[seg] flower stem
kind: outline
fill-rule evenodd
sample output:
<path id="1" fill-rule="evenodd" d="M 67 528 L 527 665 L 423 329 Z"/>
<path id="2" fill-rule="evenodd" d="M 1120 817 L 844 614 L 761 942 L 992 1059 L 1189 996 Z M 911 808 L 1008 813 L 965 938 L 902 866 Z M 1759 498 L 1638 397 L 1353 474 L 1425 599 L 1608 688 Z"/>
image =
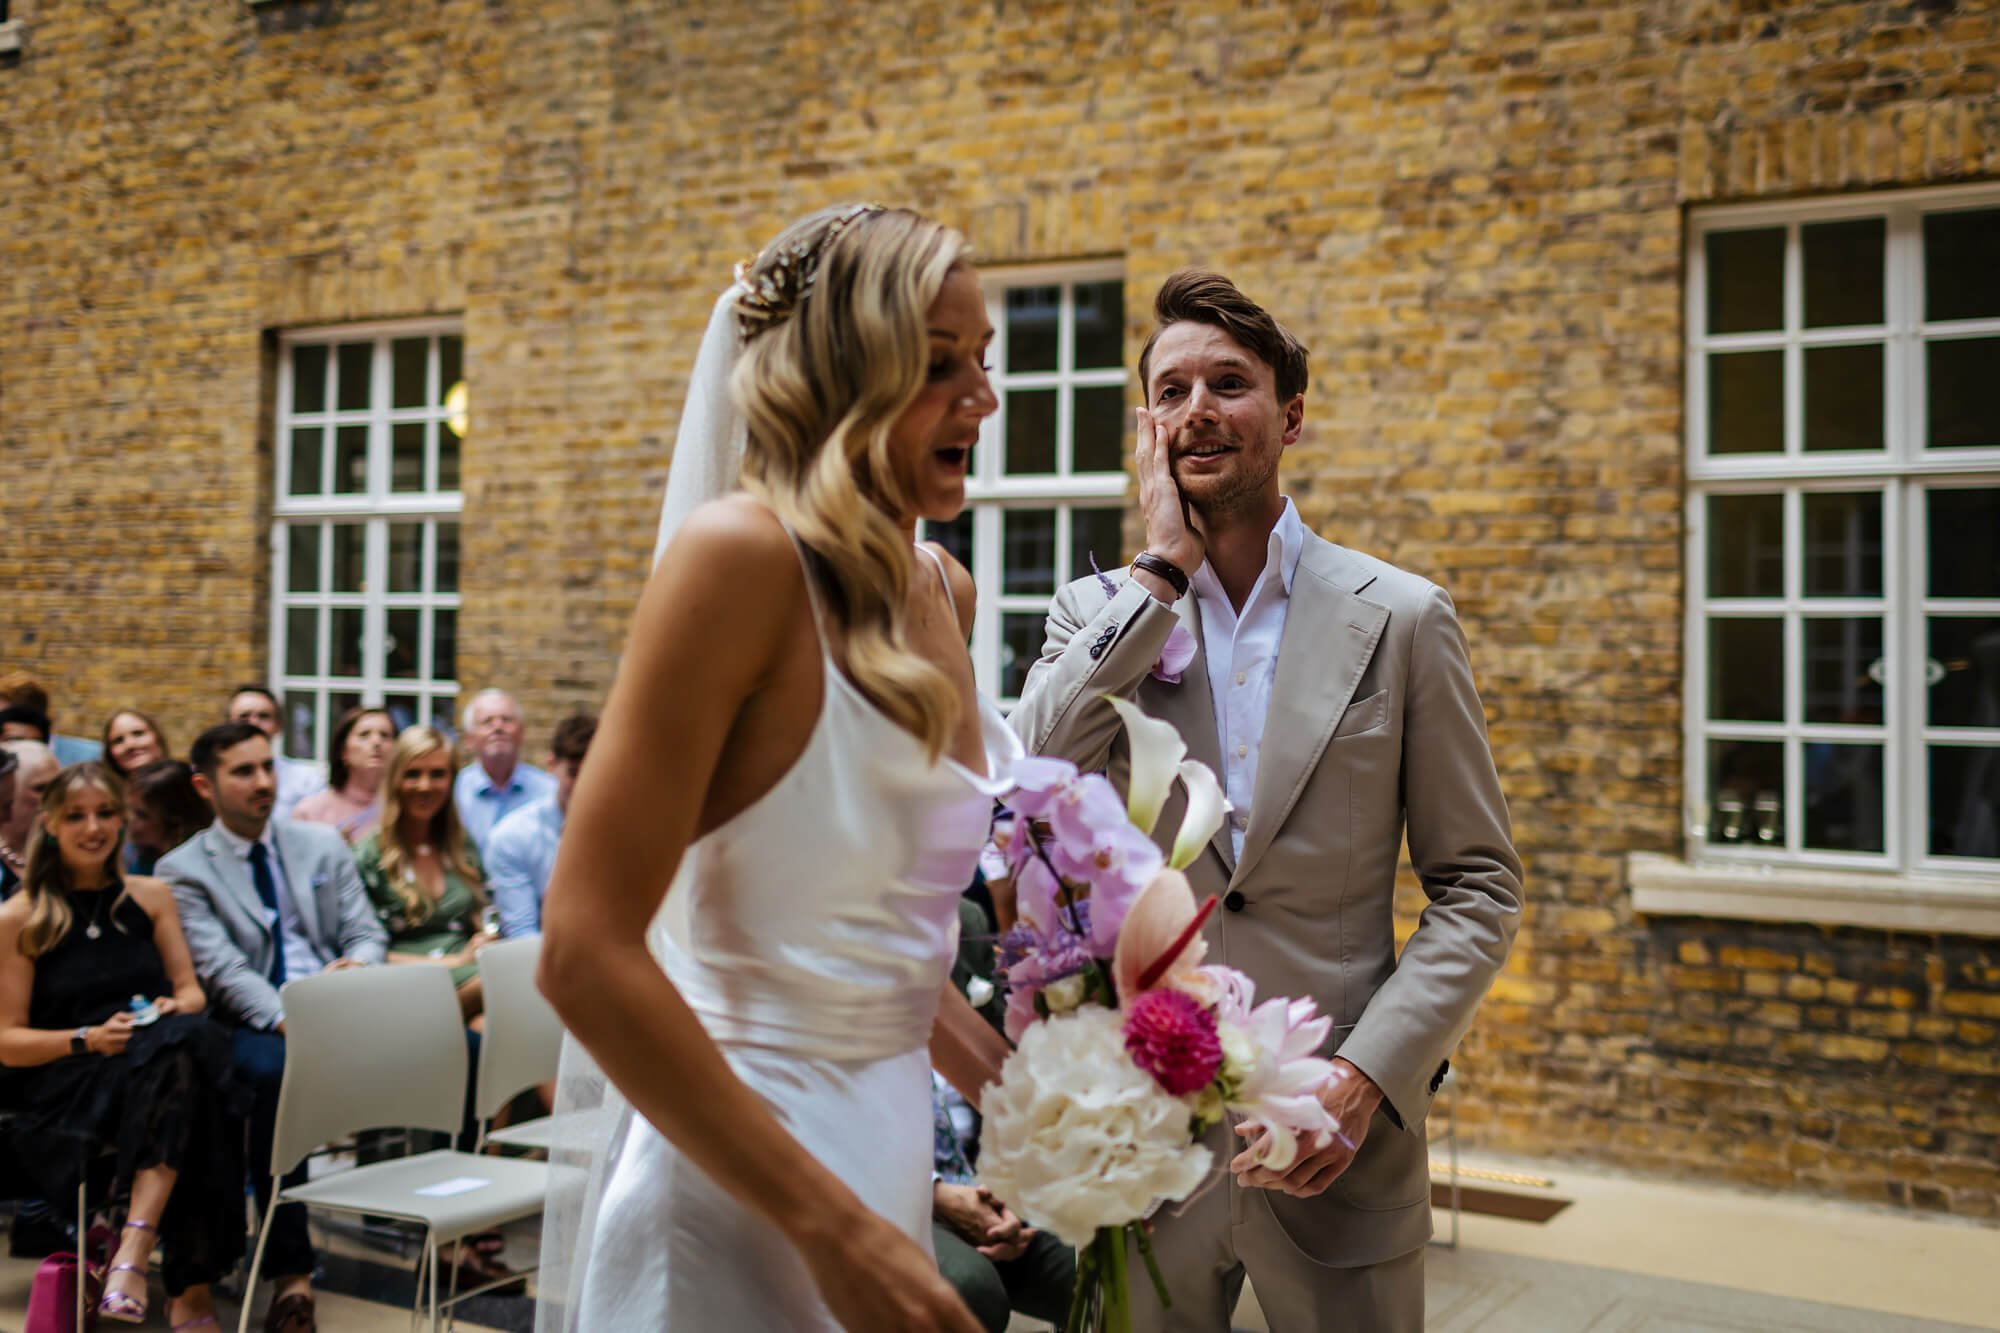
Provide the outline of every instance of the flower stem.
<path id="1" fill-rule="evenodd" d="M 1171 1309 L 1172 1301 L 1168 1288 L 1157 1262 L 1146 1223 L 1142 1221 L 1131 1224 L 1137 1246 L 1155 1290 L 1156 1296 L 1163 1309 Z"/>
<path id="2" fill-rule="evenodd" d="M 1092 1245 L 1078 1249 L 1076 1280 L 1068 1312 L 1063 1325 L 1063 1333 L 1089 1333 L 1086 1322 L 1096 1279 L 1096 1247 Z"/>

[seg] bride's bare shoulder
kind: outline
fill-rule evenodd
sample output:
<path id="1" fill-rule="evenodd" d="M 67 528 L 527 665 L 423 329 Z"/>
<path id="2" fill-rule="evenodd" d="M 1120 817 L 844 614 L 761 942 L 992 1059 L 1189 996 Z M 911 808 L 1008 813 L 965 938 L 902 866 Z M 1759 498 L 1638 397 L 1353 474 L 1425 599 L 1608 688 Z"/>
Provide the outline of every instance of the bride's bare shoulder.
<path id="1" fill-rule="evenodd" d="M 740 492 L 701 504 L 687 517 L 661 556 L 661 567 L 684 561 L 728 560 L 737 571 L 749 571 L 782 563 L 795 567 L 798 562 L 790 536 L 772 509 L 751 496 Z"/>

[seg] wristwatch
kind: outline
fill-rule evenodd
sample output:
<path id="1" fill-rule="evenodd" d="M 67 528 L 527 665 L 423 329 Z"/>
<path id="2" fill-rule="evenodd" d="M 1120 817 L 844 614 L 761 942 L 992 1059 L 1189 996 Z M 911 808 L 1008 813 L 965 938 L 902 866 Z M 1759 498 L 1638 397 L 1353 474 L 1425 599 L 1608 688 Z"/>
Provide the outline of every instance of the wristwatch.
<path id="1" fill-rule="evenodd" d="M 88 1036 L 90 1029 L 87 1025 L 76 1029 L 70 1038 L 70 1047 L 72 1055 L 80 1055 L 88 1053 Z"/>

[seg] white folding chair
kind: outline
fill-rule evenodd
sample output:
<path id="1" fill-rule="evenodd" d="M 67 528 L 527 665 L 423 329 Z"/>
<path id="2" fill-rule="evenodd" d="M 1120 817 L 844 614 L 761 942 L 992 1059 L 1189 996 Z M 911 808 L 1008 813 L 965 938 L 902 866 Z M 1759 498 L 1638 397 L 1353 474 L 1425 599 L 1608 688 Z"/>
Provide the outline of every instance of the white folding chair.
<path id="1" fill-rule="evenodd" d="M 475 1087 L 474 1111 L 479 1123 L 480 1144 L 495 1143 L 513 1147 L 547 1150 L 550 1146 L 552 1116 L 542 1116 L 494 1131 L 490 1122 L 522 1091 L 556 1081 L 563 1030 L 555 1011 L 534 983 L 541 942 L 539 936 L 498 941 L 481 949 L 477 956 L 484 1000 L 485 1020 Z"/>
<path id="2" fill-rule="evenodd" d="M 238 1333 L 245 1333 L 273 1212 L 287 1202 L 332 1212 L 381 1215 L 420 1225 L 425 1233 L 413 1318 L 424 1302 L 427 1274 L 430 1328 L 439 1329 L 438 1247 L 540 1212 L 546 1195 L 546 1163 L 441 1150 L 360 1166 L 288 1190 L 279 1186 L 282 1176 L 322 1144 L 371 1128 L 409 1128 L 456 1134 L 463 1118 L 467 1053 L 461 1013 L 447 968 L 409 964 L 326 972 L 292 981 L 283 988 L 287 1048 L 271 1157 L 272 1195 L 253 1255 Z M 446 1306 L 525 1276 L 516 1275 L 450 1298 Z"/>

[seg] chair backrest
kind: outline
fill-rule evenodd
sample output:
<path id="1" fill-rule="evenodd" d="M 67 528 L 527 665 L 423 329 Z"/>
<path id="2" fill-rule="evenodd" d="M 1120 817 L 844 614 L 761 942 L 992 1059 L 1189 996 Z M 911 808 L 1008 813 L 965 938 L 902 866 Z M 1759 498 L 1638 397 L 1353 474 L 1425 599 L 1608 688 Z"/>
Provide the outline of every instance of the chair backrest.
<path id="1" fill-rule="evenodd" d="M 282 990 L 286 1030 L 286 1055 L 269 1170 L 281 1176 L 325 1142 L 372 1128 L 414 1128 L 456 1134 L 462 1123 L 468 1057 L 462 1015 L 448 969 L 440 965 L 388 965 L 324 972 L 289 982 Z"/>
<path id="2" fill-rule="evenodd" d="M 476 1118 L 490 1121 L 512 1098 L 527 1089 L 557 1079 L 563 1030 L 556 1012 L 536 986 L 534 978 L 542 940 L 537 936 L 495 942 L 482 948 L 477 955 L 485 1012 L 474 1101 Z"/>

